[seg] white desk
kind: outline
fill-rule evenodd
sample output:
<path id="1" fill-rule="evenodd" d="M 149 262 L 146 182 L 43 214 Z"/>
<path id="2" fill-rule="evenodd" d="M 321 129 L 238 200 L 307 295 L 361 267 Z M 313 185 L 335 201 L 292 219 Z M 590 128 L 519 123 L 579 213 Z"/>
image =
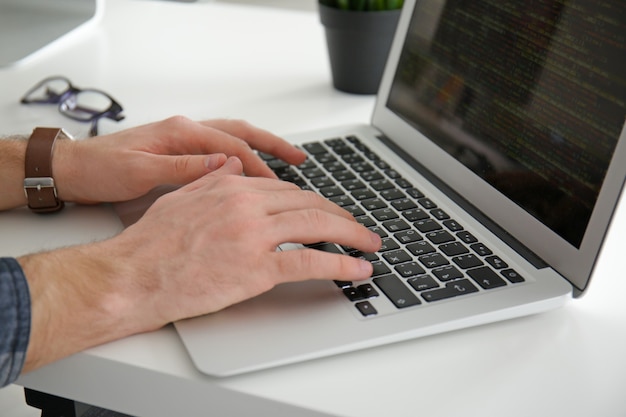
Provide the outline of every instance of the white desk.
<path id="1" fill-rule="evenodd" d="M 626 401 L 622 398 L 626 380 L 626 275 L 619 262 L 626 244 L 626 207 L 622 204 L 602 254 L 589 294 L 554 312 L 227 379 L 214 379 L 196 372 L 173 328 L 131 337 L 86 351 L 20 378 L 20 385 L 135 415 L 150 416 L 303 416 L 312 415 L 371 416 L 449 416 L 470 415 L 493 416 L 626 416 Z M 124 105 L 127 118 L 122 123 L 100 122 L 104 132 L 182 113 L 193 118 L 237 117 L 282 134 L 352 122 L 368 122 L 374 98 L 343 94 L 332 90 L 322 29 L 314 11 L 314 0 L 305 0 L 303 10 L 245 5 L 239 2 L 208 1 L 188 4 L 141 0 L 108 0 L 105 16 L 99 24 L 62 43 L 26 65 L 0 70 L 0 131 L 26 133 L 36 124 L 62 124 L 80 135 L 87 129 L 58 115 L 54 107 L 20 107 L 19 96 L 39 79 L 56 74 L 66 75 L 79 86 L 104 88 Z M 40 242 L 43 247 L 106 236 L 120 226 L 108 207 L 69 209 L 53 223 L 21 211 L 0 215 L 0 251 L 4 256 L 32 249 L 28 226 L 33 221 L 44 223 L 50 234 L 63 229 L 63 238 Z M 83 222 L 85 210 L 97 211 L 100 222 Z"/>

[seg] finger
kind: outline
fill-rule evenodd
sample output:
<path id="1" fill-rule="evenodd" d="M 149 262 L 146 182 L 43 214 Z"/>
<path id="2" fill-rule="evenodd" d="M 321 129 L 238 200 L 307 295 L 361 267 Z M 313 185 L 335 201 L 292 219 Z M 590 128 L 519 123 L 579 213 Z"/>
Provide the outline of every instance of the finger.
<path id="1" fill-rule="evenodd" d="M 154 181 L 158 184 L 167 184 L 184 185 L 220 168 L 227 160 L 227 156 L 222 153 L 217 154 L 203 155 L 174 155 L 172 156 L 158 155 L 154 157 L 155 162 L 153 166 L 151 175 Z"/>
<path id="2" fill-rule="evenodd" d="M 182 116 L 174 116 L 163 121 L 145 126 L 142 131 L 137 131 L 145 136 L 147 132 L 157 130 L 161 133 L 157 134 L 158 144 L 147 140 L 140 150 L 153 154 L 168 155 L 205 155 L 218 151 L 229 156 L 237 156 L 243 163 L 247 175 L 262 176 L 272 178 L 277 177 L 256 154 L 245 140 L 235 136 L 224 130 L 214 127 L 207 123 L 196 122 Z"/>
<path id="3" fill-rule="evenodd" d="M 279 283 L 291 281 L 302 281 L 312 279 L 321 279 L 353 281 L 367 279 L 373 274 L 373 268 L 370 262 L 362 259 L 345 255 L 334 254 L 313 249 L 302 249 L 271 253 L 270 259 L 275 270 L 275 276 Z"/>
<path id="4" fill-rule="evenodd" d="M 355 221 L 327 211 L 316 209 L 304 209 L 287 211 L 269 217 L 270 226 L 266 230 L 270 230 L 274 239 L 270 244 L 277 246 L 283 243 L 290 242 L 309 244 L 320 242 L 331 242 L 350 247 L 366 252 L 374 252 L 381 248 L 381 237 Z"/>
<path id="5" fill-rule="evenodd" d="M 301 150 L 278 136 L 273 134 L 268 131 L 261 129 L 241 120 L 215 119 L 202 122 L 204 124 L 228 133 L 233 136 L 243 139 L 254 149 L 273 155 L 293 165 L 300 165 L 306 158 L 306 154 Z"/>
<path id="6" fill-rule="evenodd" d="M 312 191 L 302 190 L 293 184 L 282 181 L 272 181 L 293 185 L 293 187 L 285 188 L 281 188 L 286 192 L 278 194 L 273 194 L 268 200 L 265 207 L 267 214 L 276 214 L 287 211 L 309 209 L 317 209 L 326 211 L 345 218 L 354 221 L 354 217 L 347 211 L 338 205 L 319 195 Z"/>
<path id="7" fill-rule="evenodd" d="M 203 134 L 204 138 L 211 137 L 210 147 L 214 149 L 218 149 L 222 152 L 230 156 L 237 156 L 243 164 L 245 174 L 249 176 L 256 176 L 277 179 L 276 175 L 261 159 L 252 149 L 248 143 L 243 139 L 220 130 L 210 127 L 203 127 Z"/>

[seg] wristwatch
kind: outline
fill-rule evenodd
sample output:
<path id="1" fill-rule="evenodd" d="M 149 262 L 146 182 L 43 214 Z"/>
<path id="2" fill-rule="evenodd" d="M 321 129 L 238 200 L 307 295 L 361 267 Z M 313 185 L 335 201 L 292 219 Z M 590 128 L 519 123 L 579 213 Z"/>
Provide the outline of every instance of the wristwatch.
<path id="1" fill-rule="evenodd" d="M 49 213 L 61 210 L 64 206 L 64 202 L 59 199 L 52 172 L 52 157 L 55 143 L 57 139 L 64 138 L 71 139 L 70 135 L 60 128 L 37 127 L 33 131 L 28 141 L 25 158 L 25 170 L 24 189 L 28 202 L 28 206 L 33 212 L 40 213 Z"/>

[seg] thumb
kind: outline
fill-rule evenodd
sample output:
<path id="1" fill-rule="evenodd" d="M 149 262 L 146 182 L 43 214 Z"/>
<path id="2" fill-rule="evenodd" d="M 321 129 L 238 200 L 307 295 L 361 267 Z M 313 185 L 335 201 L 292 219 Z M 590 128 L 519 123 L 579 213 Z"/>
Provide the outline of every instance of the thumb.
<path id="1" fill-rule="evenodd" d="M 176 184 L 187 184 L 203 176 L 220 168 L 227 161 L 227 155 L 220 153 L 205 155 L 177 155 L 159 156 L 157 160 L 157 164 L 152 167 L 157 169 L 153 176 L 159 183 Z"/>
<path id="2" fill-rule="evenodd" d="M 212 174 L 215 175 L 239 175 L 243 174 L 243 164 L 239 158 L 231 155 L 219 169 L 214 170 Z"/>

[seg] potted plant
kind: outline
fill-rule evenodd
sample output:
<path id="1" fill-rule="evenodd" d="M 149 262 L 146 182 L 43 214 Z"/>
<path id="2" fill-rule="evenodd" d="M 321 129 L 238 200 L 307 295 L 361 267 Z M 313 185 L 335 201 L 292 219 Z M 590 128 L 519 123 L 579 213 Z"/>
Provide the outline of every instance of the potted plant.
<path id="1" fill-rule="evenodd" d="M 403 0 L 318 0 L 320 19 L 325 29 L 326 38 L 334 87 L 342 91 L 358 94 L 373 94 L 377 92 L 384 67 L 403 4 Z"/>

